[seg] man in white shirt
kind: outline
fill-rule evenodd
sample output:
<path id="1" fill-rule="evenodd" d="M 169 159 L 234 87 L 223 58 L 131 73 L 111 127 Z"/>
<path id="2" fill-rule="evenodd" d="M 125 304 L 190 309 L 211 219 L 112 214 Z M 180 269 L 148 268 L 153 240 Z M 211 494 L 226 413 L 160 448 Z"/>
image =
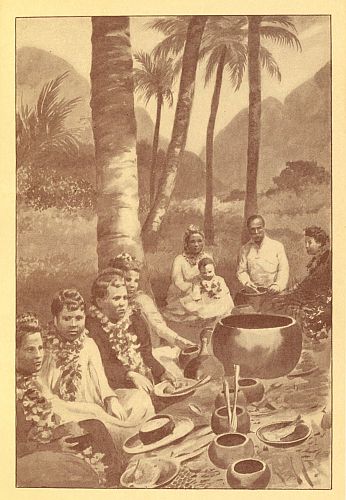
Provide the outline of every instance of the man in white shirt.
<path id="1" fill-rule="evenodd" d="M 269 293 L 276 294 L 282 292 L 287 286 L 289 275 L 289 266 L 284 247 L 282 243 L 272 239 L 267 236 L 265 230 L 265 222 L 262 216 L 258 215 L 254 215 L 248 218 L 247 225 L 250 239 L 241 249 L 238 263 L 237 276 L 242 285 L 252 288 L 256 291 L 258 287 L 263 287 L 267 289 Z"/>

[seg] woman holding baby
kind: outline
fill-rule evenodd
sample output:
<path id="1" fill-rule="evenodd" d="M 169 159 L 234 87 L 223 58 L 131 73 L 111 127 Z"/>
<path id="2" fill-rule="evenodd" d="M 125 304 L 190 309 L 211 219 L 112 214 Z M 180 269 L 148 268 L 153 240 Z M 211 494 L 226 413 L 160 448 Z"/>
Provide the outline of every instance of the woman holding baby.
<path id="1" fill-rule="evenodd" d="M 171 327 L 181 335 L 195 341 L 201 330 L 212 329 L 219 319 L 230 314 L 233 307 L 233 301 L 225 281 L 220 276 L 216 276 L 214 262 L 211 256 L 204 251 L 205 244 L 204 233 L 196 226 L 190 225 L 184 234 L 183 243 L 183 252 L 174 259 L 171 275 L 171 283 L 167 295 L 167 305 L 163 313 L 166 320 Z"/>

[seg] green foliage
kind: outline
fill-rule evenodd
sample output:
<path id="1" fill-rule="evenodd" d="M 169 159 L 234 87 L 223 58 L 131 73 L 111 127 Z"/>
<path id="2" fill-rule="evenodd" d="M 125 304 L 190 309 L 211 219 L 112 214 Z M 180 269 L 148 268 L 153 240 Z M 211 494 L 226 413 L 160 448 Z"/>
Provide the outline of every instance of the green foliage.
<path id="1" fill-rule="evenodd" d="M 282 170 L 279 176 L 273 178 L 273 181 L 276 186 L 276 190 L 283 191 L 288 190 L 292 190 L 298 193 L 303 191 L 307 185 L 315 185 L 328 184 L 330 181 L 330 175 L 322 166 L 318 166 L 316 161 L 300 161 L 286 162 L 286 168 Z M 275 191 L 272 189 L 268 194 Z"/>

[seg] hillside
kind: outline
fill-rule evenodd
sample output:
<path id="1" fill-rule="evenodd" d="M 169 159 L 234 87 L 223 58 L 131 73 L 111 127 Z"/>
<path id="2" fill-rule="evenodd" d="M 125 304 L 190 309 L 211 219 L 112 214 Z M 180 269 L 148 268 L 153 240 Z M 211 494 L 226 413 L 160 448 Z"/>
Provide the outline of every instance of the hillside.
<path id="1" fill-rule="evenodd" d="M 271 179 L 281 171 L 285 166 L 286 161 L 303 160 L 315 160 L 330 171 L 330 64 L 327 64 L 310 79 L 292 91 L 282 103 L 276 99 L 269 97 L 262 102 L 262 119 L 260 159 L 258 177 L 259 190 L 267 189 L 271 183 Z M 228 183 L 230 189 L 244 189 L 246 174 L 247 150 L 248 108 L 241 111 L 231 120 L 229 124 L 216 135 L 214 149 L 214 162 L 216 175 Z M 200 157 L 204 158 L 205 152 L 203 150 Z"/>
<path id="2" fill-rule="evenodd" d="M 85 168 L 84 172 L 79 164 L 73 173 L 73 166 L 64 166 L 66 174 L 87 178 L 90 182 L 94 182 L 93 151 L 93 138 L 91 125 L 90 90 L 90 82 L 80 75 L 71 65 L 61 58 L 43 50 L 32 47 L 23 47 L 17 51 L 16 66 L 17 100 L 17 107 L 22 102 L 29 105 L 35 102 L 42 87 L 46 82 L 67 71 L 70 73 L 62 85 L 62 96 L 69 99 L 81 96 L 81 102 L 72 112 L 67 121 L 68 127 L 82 127 L 81 138 L 85 145 L 83 148 L 86 152 L 81 161 Z M 204 194 L 205 190 L 204 174 L 205 168 L 204 162 L 196 154 L 186 151 L 184 155 L 183 162 L 178 172 L 174 196 L 178 198 L 192 198 Z M 140 149 L 138 158 L 140 186 L 141 190 L 149 190 L 150 154 L 154 128 L 154 124 L 149 114 L 144 108 L 135 107 L 135 113 L 137 125 L 137 142 L 145 145 Z M 215 192 L 224 192 L 226 188 L 223 182 L 215 178 Z M 167 138 L 160 137 L 159 147 L 165 151 L 169 142 Z"/>

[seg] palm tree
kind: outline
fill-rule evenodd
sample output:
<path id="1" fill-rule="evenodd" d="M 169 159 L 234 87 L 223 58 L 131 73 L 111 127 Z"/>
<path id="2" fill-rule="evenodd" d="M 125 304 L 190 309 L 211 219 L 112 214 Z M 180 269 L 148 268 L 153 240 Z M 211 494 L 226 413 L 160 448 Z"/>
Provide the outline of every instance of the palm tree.
<path id="1" fill-rule="evenodd" d="M 195 81 L 199 50 L 205 25 L 207 20 L 207 16 L 192 16 L 189 22 L 187 31 L 183 57 L 181 75 L 179 92 L 173 127 L 171 141 L 168 148 L 165 169 L 162 176 L 160 186 L 160 190 L 157 195 L 155 202 L 146 220 L 142 230 L 143 244 L 148 247 L 153 247 L 157 242 L 158 235 L 162 221 L 167 211 L 174 188 L 178 166 L 181 160 L 185 148 L 194 94 Z"/>
<path id="2" fill-rule="evenodd" d="M 246 196 L 244 210 L 244 223 L 242 235 L 243 244 L 247 238 L 246 222 L 249 216 L 257 212 L 257 178 L 259 158 L 261 129 L 261 64 L 260 60 L 261 44 L 261 38 L 270 40 L 272 42 L 301 50 L 301 46 L 297 36 L 294 24 L 289 16 L 248 16 L 248 68 L 249 90 L 249 110 L 248 133 L 247 170 Z"/>
<path id="3" fill-rule="evenodd" d="M 16 160 L 17 168 L 25 167 L 34 168 L 38 173 L 38 169 L 44 170 L 55 164 L 58 156 L 68 158 L 75 157 L 79 149 L 79 129 L 66 129 L 65 120 L 76 105 L 80 102 L 80 98 L 68 99 L 59 97 L 62 85 L 68 75 L 67 71 L 56 78 L 46 83 L 41 90 L 36 103 L 31 107 L 22 104 L 16 114 Z"/>
<path id="4" fill-rule="evenodd" d="M 205 86 L 209 83 L 216 69 L 216 75 L 209 119 L 208 122 L 206 140 L 206 191 L 204 221 L 204 227 L 206 242 L 210 245 L 214 243 L 213 198 L 213 152 L 215 123 L 219 104 L 223 76 L 225 68 L 227 68 L 230 81 L 235 90 L 238 90 L 242 82 L 247 60 L 247 51 L 244 42 L 244 37 L 243 28 L 246 23 L 245 15 L 241 17 L 235 16 L 217 16 L 208 20 L 202 43 L 202 47 L 200 53 L 201 60 L 207 57 L 206 71 L 205 76 Z"/>
<path id="5" fill-rule="evenodd" d="M 119 252 L 125 251 L 143 261 L 143 252 L 140 237 L 140 226 L 138 218 L 138 184 L 136 146 L 136 125 L 134 107 L 133 63 L 132 59 L 128 17 L 114 16 L 110 17 L 92 17 L 92 54 L 91 79 L 91 103 L 96 165 L 98 198 L 97 209 L 98 264 L 100 270 L 108 265 L 110 258 Z"/>
<path id="6" fill-rule="evenodd" d="M 151 98 L 155 97 L 157 102 L 157 106 L 155 126 L 153 139 L 150 178 L 150 208 L 155 200 L 156 173 L 156 167 L 162 106 L 166 100 L 170 108 L 173 104 L 173 97 L 172 88 L 175 78 L 175 74 L 171 58 L 166 59 L 164 56 L 155 56 L 141 51 L 134 55 L 134 59 L 140 64 L 140 67 L 134 69 L 134 79 L 136 92 L 139 92 L 147 105 Z"/>

